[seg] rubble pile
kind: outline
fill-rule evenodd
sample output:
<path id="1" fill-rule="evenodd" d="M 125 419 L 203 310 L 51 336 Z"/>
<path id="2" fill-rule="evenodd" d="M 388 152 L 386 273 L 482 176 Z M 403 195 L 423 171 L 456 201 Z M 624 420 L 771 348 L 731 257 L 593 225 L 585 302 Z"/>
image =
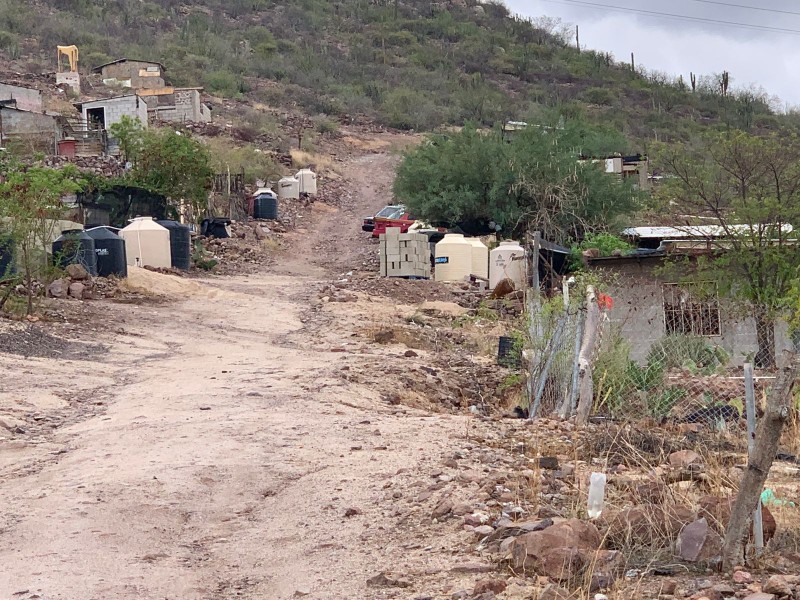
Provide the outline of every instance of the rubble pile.
<path id="1" fill-rule="evenodd" d="M 200 239 L 203 248 L 218 264 L 214 272 L 224 275 L 244 274 L 253 273 L 274 261 L 274 251 L 280 248 L 281 243 L 280 234 L 286 231 L 281 223 L 272 221 L 249 221 L 247 222 L 232 222 L 231 227 L 232 238 L 224 238 L 204 237 Z"/>
<path id="2" fill-rule="evenodd" d="M 81 264 L 71 264 L 66 267 L 64 276 L 53 281 L 47 287 L 47 296 L 51 298 L 60 299 L 89 300 L 117 297 L 118 291 L 115 278 L 92 277 Z"/>
<path id="3" fill-rule="evenodd" d="M 61 168 L 69 164 L 73 165 L 81 171 L 107 177 L 118 177 L 123 175 L 125 171 L 125 163 L 118 158 L 113 156 L 80 156 L 72 158 L 61 156 L 48 156 L 44 161 L 45 166 L 53 168 Z"/>

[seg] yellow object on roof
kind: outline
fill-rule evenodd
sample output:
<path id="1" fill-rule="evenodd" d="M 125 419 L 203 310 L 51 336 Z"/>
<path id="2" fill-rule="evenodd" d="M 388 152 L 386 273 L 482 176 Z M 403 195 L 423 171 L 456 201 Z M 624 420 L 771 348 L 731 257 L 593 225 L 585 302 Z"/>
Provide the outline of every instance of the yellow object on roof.
<path id="1" fill-rule="evenodd" d="M 58 58 L 58 68 L 61 73 L 61 57 L 64 56 L 68 59 L 71 72 L 78 72 L 78 58 L 79 52 L 77 46 L 72 45 L 70 46 L 57 46 Z"/>

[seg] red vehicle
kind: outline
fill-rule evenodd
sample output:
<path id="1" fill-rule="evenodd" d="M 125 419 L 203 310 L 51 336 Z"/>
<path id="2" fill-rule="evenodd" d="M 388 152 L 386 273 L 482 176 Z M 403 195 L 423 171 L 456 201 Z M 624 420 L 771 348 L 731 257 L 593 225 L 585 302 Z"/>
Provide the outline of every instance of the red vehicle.
<path id="1" fill-rule="evenodd" d="M 405 207 L 402 205 L 388 205 L 373 216 L 364 219 L 362 225 L 362 230 L 368 232 L 373 232 L 376 222 L 383 219 L 389 219 L 401 215 L 405 212 Z"/>
<path id="2" fill-rule="evenodd" d="M 396 214 L 389 218 L 376 218 L 375 221 L 372 233 L 372 237 L 376 238 L 380 236 L 380 234 L 385 233 L 387 228 L 399 228 L 402 233 L 407 233 L 409 229 L 416 221 L 404 208 L 402 213 Z"/>

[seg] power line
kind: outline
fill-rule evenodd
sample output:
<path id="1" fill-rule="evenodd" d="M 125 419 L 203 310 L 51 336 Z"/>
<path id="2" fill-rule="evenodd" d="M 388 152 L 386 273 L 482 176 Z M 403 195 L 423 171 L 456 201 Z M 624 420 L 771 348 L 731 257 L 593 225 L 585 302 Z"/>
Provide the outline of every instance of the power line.
<path id="1" fill-rule="evenodd" d="M 800 12 L 790 11 L 771 8 L 766 8 L 754 6 L 723 2 L 716 0 L 689 0 L 691 1 L 706 4 L 723 6 L 743 9 L 759 11 L 770 13 L 800 16 Z"/>
<path id="2" fill-rule="evenodd" d="M 607 10 L 612 10 L 665 18 L 669 18 L 696 22 L 716 24 L 771 32 L 795 35 L 800 35 L 800 30 L 759 25 L 730 21 L 663 12 L 604 4 L 579 0 L 542 0 L 546 2 L 583 6 Z"/>

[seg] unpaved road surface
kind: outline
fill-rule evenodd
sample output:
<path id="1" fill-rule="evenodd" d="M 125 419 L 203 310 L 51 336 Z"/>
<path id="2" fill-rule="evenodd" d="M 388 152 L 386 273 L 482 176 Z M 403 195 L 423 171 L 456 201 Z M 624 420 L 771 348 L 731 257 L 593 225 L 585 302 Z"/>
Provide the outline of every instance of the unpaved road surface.
<path id="1" fill-rule="evenodd" d="M 431 414 L 389 405 L 370 387 L 349 382 L 339 374 L 365 354 L 385 352 L 353 341 L 353 331 L 364 323 L 309 309 L 324 281 L 358 265 L 375 247 L 364 246 L 359 219 L 387 201 L 394 155 L 367 154 L 348 166 L 352 178 L 362 174 L 361 188 L 341 210 L 317 205 L 305 227 L 271 271 L 248 277 L 169 281 L 172 301 L 135 306 L 108 302 L 94 306 L 95 329 L 61 327 L 54 331 L 82 339 L 48 358 L 0 354 L 4 373 L 0 393 L 0 599 L 92 599 L 341 598 L 416 597 L 425 579 L 451 567 L 446 533 L 433 537 L 422 526 L 431 516 L 414 510 L 410 498 L 423 494 L 441 467 L 441 461 L 465 444 L 466 418 Z M 365 580 L 382 571 L 397 572 L 413 581 L 412 587 L 368 587 Z M 162 284 L 163 275 L 140 274 L 155 287 Z M 370 303 L 375 319 L 391 307 Z M 344 234 L 335 244 L 330 239 L 338 226 Z"/>

